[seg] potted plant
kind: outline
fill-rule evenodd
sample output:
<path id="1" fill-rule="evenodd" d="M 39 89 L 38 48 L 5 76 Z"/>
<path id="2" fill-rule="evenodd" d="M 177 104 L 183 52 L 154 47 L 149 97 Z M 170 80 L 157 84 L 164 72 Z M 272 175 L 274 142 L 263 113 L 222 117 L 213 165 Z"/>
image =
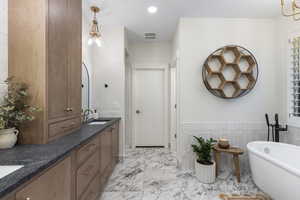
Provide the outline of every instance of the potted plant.
<path id="1" fill-rule="evenodd" d="M 212 160 L 211 153 L 213 146 L 216 142 L 217 141 L 211 138 L 207 140 L 201 137 L 198 137 L 194 136 L 194 137 L 197 142 L 197 144 L 193 144 L 192 146 L 193 150 L 196 154 L 197 157 L 195 161 L 195 172 L 197 177 L 201 182 L 206 183 L 212 183 L 215 181 L 216 175 L 216 165 L 215 161 Z"/>
<path id="2" fill-rule="evenodd" d="M 34 120 L 36 118 L 32 115 L 39 110 L 37 107 L 34 107 L 27 104 L 29 96 L 27 91 L 28 89 L 27 85 L 23 83 L 18 83 L 13 81 L 13 78 L 8 78 L 5 82 L 7 86 L 8 90 L 6 95 L 4 96 L 2 101 L 0 105 L 0 149 L 4 149 L 11 148 L 16 144 L 19 131 L 19 128 L 25 123 Z"/>

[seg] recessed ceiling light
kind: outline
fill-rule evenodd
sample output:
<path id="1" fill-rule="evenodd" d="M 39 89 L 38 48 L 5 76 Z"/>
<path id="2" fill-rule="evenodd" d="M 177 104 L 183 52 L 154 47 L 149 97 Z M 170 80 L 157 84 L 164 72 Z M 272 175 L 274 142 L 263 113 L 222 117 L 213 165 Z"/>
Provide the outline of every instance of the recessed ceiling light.
<path id="1" fill-rule="evenodd" d="M 150 6 L 149 8 L 148 6 L 148 12 L 152 14 L 156 13 L 158 9 L 158 8 L 154 6 Z"/>

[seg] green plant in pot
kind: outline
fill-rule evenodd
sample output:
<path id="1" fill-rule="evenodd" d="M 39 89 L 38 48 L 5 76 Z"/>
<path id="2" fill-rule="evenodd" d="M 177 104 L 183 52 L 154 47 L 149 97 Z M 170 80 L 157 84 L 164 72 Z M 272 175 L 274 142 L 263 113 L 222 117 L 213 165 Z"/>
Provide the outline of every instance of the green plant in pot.
<path id="1" fill-rule="evenodd" d="M 194 136 L 194 138 L 197 143 L 192 145 L 192 148 L 196 155 L 195 166 L 195 171 L 196 175 L 201 182 L 206 183 L 212 183 L 215 181 L 216 175 L 216 165 L 215 161 L 212 160 L 212 149 L 216 142 L 217 141 L 211 138 L 207 140 L 201 137 L 198 137 Z"/>
<path id="2" fill-rule="evenodd" d="M 8 78 L 5 82 L 8 88 L 7 93 L 3 98 L 2 102 L 0 104 L 0 149 L 12 148 L 16 144 L 19 131 L 20 127 L 26 123 L 35 120 L 34 113 L 40 110 L 39 108 L 32 106 L 28 105 L 27 103 L 29 99 L 27 84 L 15 82 L 12 78 Z"/>

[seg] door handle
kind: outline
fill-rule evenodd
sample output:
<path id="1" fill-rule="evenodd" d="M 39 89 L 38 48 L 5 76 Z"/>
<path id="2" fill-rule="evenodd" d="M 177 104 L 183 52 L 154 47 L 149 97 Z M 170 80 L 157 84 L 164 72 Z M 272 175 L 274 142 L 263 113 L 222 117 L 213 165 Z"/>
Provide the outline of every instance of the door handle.
<path id="1" fill-rule="evenodd" d="M 140 110 L 136 110 L 136 114 L 140 114 L 142 112 Z"/>

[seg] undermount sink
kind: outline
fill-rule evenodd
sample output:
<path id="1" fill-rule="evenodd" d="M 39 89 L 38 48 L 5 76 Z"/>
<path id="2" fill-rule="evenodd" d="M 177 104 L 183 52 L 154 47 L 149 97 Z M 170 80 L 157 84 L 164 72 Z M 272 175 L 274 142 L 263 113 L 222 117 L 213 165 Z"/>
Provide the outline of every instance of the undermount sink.
<path id="1" fill-rule="evenodd" d="M 109 121 L 97 121 L 89 123 L 89 125 L 103 125 L 107 123 Z"/>
<path id="2" fill-rule="evenodd" d="M 0 166 L 0 179 L 1 179 L 6 176 L 18 170 L 24 166 L 19 165 L 21 166 Z"/>

